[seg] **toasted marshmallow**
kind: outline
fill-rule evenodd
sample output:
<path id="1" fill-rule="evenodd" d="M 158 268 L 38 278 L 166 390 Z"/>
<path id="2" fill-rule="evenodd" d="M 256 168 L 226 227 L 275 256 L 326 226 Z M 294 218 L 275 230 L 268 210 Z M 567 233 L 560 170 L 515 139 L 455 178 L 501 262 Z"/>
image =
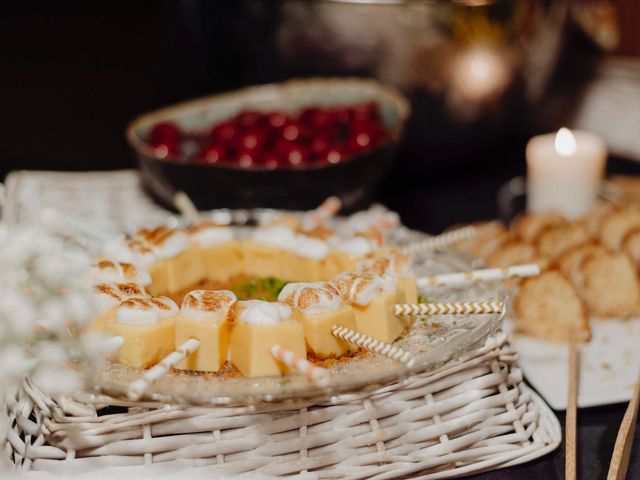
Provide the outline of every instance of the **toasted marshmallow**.
<path id="1" fill-rule="evenodd" d="M 343 304 L 339 295 L 336 289 L 326 282 L 308 282 L 306 283 L 290 283 L 285 286 L 280 293 L 278 299 L 281 302 L 299 310 L 306 314 L 317 314 L 331 312 L 339 310 Z"/>
<path id="2" fill-rule="evenodd" d="M 142 229 L 135 233 L 134 240 L 138 240 L 145 244 L 159 258 L 171 258 L 186 250 L 189 244 L 189 237 L 184 231 L 172 229 L 165 226 L 159 226 L 152 230 Z"/>
<path id="3" fill-rule="evenodd" d="M 91 271 L 91 276 L 94 284 L 113 283 L 135 283 L 144 286 L 148 286 L 151 282 L 151 278 L 148 272 L 142 269 L 137 267 L 131 263 L 121 262 L 117 262 L 109 260 L 101 260 L 92 266 Z"/>
<path id="4" fill-rule="evenodd" d="M 125 236 L 118 236 L 106 242 L 103 251 L 104 256 L 119 262 L 130 263 L 143 268 L 148 268 L 158 259 L 149 245 L 145 242 L 139 239 L 128 240 Z"/>
<path id="5" fill-rule="evenodd" d="M 170 299 L 166 297 L 159 297 L 155 298 L 131 298 L 123 302 L 117 310 L 116 319 L 120 323 L 135 325 L 152 325 L 158 323 L 160 319 L 171 317 L 176 315 L 179 310 L 177 305 Z"/>
<path id="6" fill-rule="evenodd" d="M 299 234 L 295 236 L 295 239 L 291 247 L 291 251 L 300 256 L 318 260 L 326 258 L 329 252 L 329 246 L 325 241 L 305 235 Z"/>
<path id="7" fill-rule="evenodd" d="M 410 270 L 409 257 L 401 253 L 393 251 L 379 257 L 362 260 L 356 267 L 356 272 L 359 273 L 373 272 L 379 275 L 389 275 L 393 276 L 410 274 Z"/>
<path id="8" fill-rule="evenodd" d="M 334 237 L 330 239 L 330 244 L 332 248 L 339 252 L 344 253 L 358 257 L 362 257 L 371 254 L 377 249 L 377 245 L 369 239 L 362 236 L 355 236 L 350 238 L 346 238 Z"/>
<path id="9" fill-rule="evenodd" d="M 290 320 L 292 312 L 290 307 L 280 302 L 270 302 L 259 300 L 249 300 L 245 301 L 241 301 L 237 303 L 238 307 L 236 321 L 257 325 L 275 325 Z"/>
<path id="10" fill-rule="evenodd" d="M 232 228 L 225 225 L 220 225 L 210 221 L 207 221 L 191 226 L 189 232 L 191 239 L 198 245 L 202 247 L 209 247 L 229 242 L 233 240 L 235 236 Z"/>
<path id="11" fill-rule="evenodd" d="M 290 250 L 295 248 L 296 238 L 295 232 L 289 227 L 282 225 L 274 225 L 257 228 L 253 233 L 252 238 L 257 242 L 263 243 L 283 249 Z"/>
<path id="12" fill-rule="evenodd" d="M 95 286 L 94 291 L 95 299 L 99 310 L 104 311 L 119 305 L 124 301 L 131 298 L 138 297 L 142 298 L 149 297 L 149 295 L 141 286 L 134 283 L 103 283 Z"/>
<path id="13" fill-rule="evenodd" d="M 371 273 L 365 273 L 360 275 L 352 273 L 344 272 L 333 279 L 330 283 L 339 293 L 341 298 L 344 303 L 365 306 L 369 305 L 375 297 L 384 291 L 394 291 L 398 288 L 395 282 L 390 276 L 382 276 Z"/>
<path id="14" fill-rule="evenodd" d="M 237 301 L 236 295 L 232 292 L 228 290 L 213 291 L 209 290 L 196 290 L 187 294 L 184 299 L 182 304 L 181 311 L 190 317 L 201 319 L 224 320 L 227 316 L 230 309 Z"/>

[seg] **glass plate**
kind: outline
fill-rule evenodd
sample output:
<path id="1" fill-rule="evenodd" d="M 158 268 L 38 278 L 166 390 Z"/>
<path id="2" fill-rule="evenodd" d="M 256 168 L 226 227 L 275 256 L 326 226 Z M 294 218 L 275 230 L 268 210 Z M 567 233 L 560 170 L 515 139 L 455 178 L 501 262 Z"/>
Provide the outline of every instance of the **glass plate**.
<path id="1" fill-rule="evenodd" d="M 319 387 L 311 383 L 302 374 L 294 373 L 281 377 L 248 378 L 242 377 L 233 378 L 221 375 L 174 372 L 169 374 L 149 387 L 143 399 L 162 402 L 206 406 L 237 405 L 327 398 L 335 394 L 353 392 L 364 393 L 403 379 L 413 374 L 433 370 L 448 361 L 462 356 L 481 346 L 487 338 L 501 325 L 502 317 L 497 315 L 478 315 L 462 316 L 442 315 L 416 321 L 409 333 L 394 343 L 413 353 L 417 362 L 410 370 L 402 364 L 379 355 L 369 355 L 358 357 L 328 368 L 330 372 L 330 381 L 326 387 Z M 463 288 L 430 287 L 419 292 L 431 301 L 504 300 L 505 295 L 500 283 L 496 282 L 479 283 Z M 461 253 L 450 250 L 437 253 L 425 253 L 412 256 L 412 267 L 418 276 L 473 269 L 473 263 Z M 139 377 L 141 371 L 119 364 L 108 364 L 96 375 L 95 391 L 117 397 L 124 397 L 130 382 Z M 426 235 L 402 227 L 389 232 L 386 241 L 392 245 L 400 246 L 424 239 Z"/>

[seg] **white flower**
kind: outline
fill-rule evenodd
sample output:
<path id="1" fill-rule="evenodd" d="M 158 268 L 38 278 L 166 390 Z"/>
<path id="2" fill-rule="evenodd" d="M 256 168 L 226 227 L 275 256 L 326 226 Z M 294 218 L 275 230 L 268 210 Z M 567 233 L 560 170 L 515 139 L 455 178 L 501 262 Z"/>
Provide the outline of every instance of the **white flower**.
<path id="1" fill-rule="evenodd" d="M 61 238 L 40 229 L 23 227 L 10 229 L 0 223 L 0 363 L 2 370 L 0 377 L 0 392 L 11 391 L 18 387 L 24 376 L 30 376 L 50 395 L 70 393 L 83 387 L 83 365 L 93 366 L 103 359 L 109 347 L 99 345 L 104 339 L 87 339 L 82 333 L 82 327 L 90 323 L 95 313 L 94 299 L 89 280 L 91 259 L 86 252 L 64 242 Z"/>

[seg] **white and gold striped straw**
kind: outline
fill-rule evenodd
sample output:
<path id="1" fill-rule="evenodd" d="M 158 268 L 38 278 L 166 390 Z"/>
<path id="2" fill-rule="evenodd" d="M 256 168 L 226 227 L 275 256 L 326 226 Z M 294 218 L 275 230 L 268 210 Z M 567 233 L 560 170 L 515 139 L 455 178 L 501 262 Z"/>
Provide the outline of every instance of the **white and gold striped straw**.
<path id="1" fill-rule="evenodd" d="M 132 382 L 129 386 L 128 393 L 128 397 L 133 400 L 140 399 L 148 387 L 153 383 L 157 381 L 169 372 L 178 363 L 187 357 L 198 349 L 200 345 L 199 339 L 191 338 L 185 342 L 173 352 L 166 356 L 162 361 L 143 373 L 142 377 Z"/>
<path id="2" fill-rule="evenodd" d="M 411 368 L 415 361 L 413 355 L 409 352 L 401 348 L 358 332 L 352 330 L 346 327 L 335 325 L 332 328 L 332 334 L 337 337 L 342 339 L 352 344 L 363 348 L 373 353 L 377 353 L 402 363 Z"/>
<path id="3" fill-rule="evenodd" d="M 303 374 L 310 381 L 319 386 L 325 386 L 328 382 L 328 372 L 326 369 L 317 366 L 305 359 L 300 357 L 293 352 L 276 344 L 271 347 L 271 353 L 273 357 L 287 365 L 292 370 L 297 370 Z"/>
<path id="4" fill-rule="evenodd" d="M 342 201 L 338 197 L 334 196 L 329 196 L 323 203 L 310 213 L 311 223 L 315 226 L 321 225 L 325 221 L 330 218 L 334 216 L 339 212 L 342 207 Z"/>
<path id="5" fill-rule="evenodd" d="M 440 234 L 406 246 L 401 249 L 404 254 L 409 255 L 418 254 L 422 252 L 426 252 L 437 251 L 453 245 L 461 241 L 475 237 L 477 234 L 477 228 L 473 226 L 466 226 L 451 231 Z"/>
<path id="6" fill-rule="evenodd" d="M 488 281 L 530 277 L 539 275 L 540 271 L 539 265 L 535 264 L 524 264 L 501 268 L 491 268 L 464 272 L 448 273 L 418 278 L 417 283 L 419 288 L 438 286 L 443 286 L 456 287 L 463 286 L 480 281 Z"/>
<path id="7" fill-rule="evenodd" d="M 430 315 L 463 314 L 501 314 L 504 310 L 504 302 L 491 301 L 493 302 L 465 302 L 443 303 L 394 304 L 394 314 L 398 316 L 425 316 Z"/>
<path id="8" fill-rule="evenodd" d="M 172 200 L 175 207 L 186 220 L 190 223 L 197 223 L 200 219 L 200 214 L 198 210 L 193 202 L 185 192 L 179 191 L 173 196 Z"/>

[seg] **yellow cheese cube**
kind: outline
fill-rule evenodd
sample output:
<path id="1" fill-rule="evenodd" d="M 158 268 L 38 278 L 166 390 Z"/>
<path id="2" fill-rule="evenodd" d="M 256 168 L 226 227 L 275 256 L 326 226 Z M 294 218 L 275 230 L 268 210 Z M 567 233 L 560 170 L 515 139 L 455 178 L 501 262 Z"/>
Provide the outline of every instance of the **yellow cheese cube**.
<path id="1" fill-rule="evenodd" d="M 148 273 L 150 274 L 152 282 L 147 288 L 150 294 L 156 296 L 170 292 L 169 291 L 169 269 L 167 260 L 163 259 L 156 262 L 148 268 Z"/>
<path id="2" fill-rule="evenodd" d="M 144 324 L 136 325 L 120 323 L 116 320 L 108 322 L 105 327 L 105 331 L 115 336 L 121 336 L 125 342 L 117 354 L 118 362 L 135 368 L 144 369 L 156 364 L 175 349 L 175 323 L 173 318 L 164 318 L 153 324 Z"/>
<path id="3" fill-rule="evenodd" d="M 242 242 L 242 251 L 244 262 L 244 273 L 248 275 L 260 277 L 273 276 L 281 278 L 286 274 L 284 267 L 284 251 L 274 246 L 248 239 Z"/>
<path id="4" fill-rule="evenodd" d="M 241 248 L 239 242 L 235 241 L 230 241 L 221 244 L 204 247 L 200 247 L 201 251 L 201 255 L 205 265 L 208 278 L 214 281 L 223 281 L 245 272 L 243 263 L 244 261 Z"/>
<path id="5" fill-rule="evenodd" d="M 394 277 L 399 289 L 403 292 L 405 297 L 406 303 L 417 303 L 418 299 L 417 285 L 417 281 L 415 276 L 406 275 Z"/>
<path id="6" fill-rule="evenodd" d="M 282 278 L 285 280 L 304 282 L 320 281 L 323 277 L 323 264 L 322 260 L 305 257 L 291 253 L 291 254 L 284 256 L 284 272 Z"/>
<path id="7" fill-rule="evenodd" d="M 384 291 L 379 294 L 366 306 L 352 304 L 356 319 L 357 331 L 383 341 L 390 343 L 394 341 L 404 332 L 407 327 L 407 321 L 400 317 L 395 316 L 393 312 L 393 308 L 395 304 L 404 302 L 404 295 L 399 291 L 392 292 Z"/>
<path id="8" fill-rule="evenodd" d="M 229 329 L 228 324 L 224 319 L 194 318 L 182 313 L 176 317 L 175 326 L 175 344 L 176 348 L 191 338 L 195 338 L 201 342 L 199 348 L 176 366 L 177 369 L 213 372 L 220 370 L 227 358 L 229 343 Z"/>
<path id="9" fill-rule="evenodd" d="M 175 256 L 164 260 L 167 262 L 168 278 L 167 290 L 160 293 L 175 293 L 194 285 L 206 278 L 207 273 L 198 248 L 192 247 L 187 249 Z"/>
<path id="10" fill-rule="evenodd" d="M 112 307 L 101 313 L 95 318 L 89 328 L 90 331 L 103 331 L 108 323 L 114 319 L 116 314 L 117 307 Z"/>
<path id="11" fill-rule="evenodd" d="M 301 324 L 293 320 L 288 320 L 277 324 L 253 324 L 242 322 L 236 323 L 232 326 L 230 340 L 231 361 L 245 377 L 257 377 L 279 375 L 289 371 L 287 366 L 273 357 L 270 351 L 273 345 L 278 344 L 302 358 L 306 358 L 304 330 Z"/>
<path id="12" fill-rule="evenodd" d="M 348 353 L 356 348 L 350 343 L 336 337 L 332 334 L 331 330 L 334 325 L 344 326 L 356 331 L 356 320 L 353 309 L 346 305 L 342 305 L 338 310 L 330 312 L 311 314 L 304 314 L 299 310 L 294 310 L 294 318 L 300 322 L 304 327 L 305 336 L 307 347 L 313 356 L 319 359 L 337 357 Z"/>

